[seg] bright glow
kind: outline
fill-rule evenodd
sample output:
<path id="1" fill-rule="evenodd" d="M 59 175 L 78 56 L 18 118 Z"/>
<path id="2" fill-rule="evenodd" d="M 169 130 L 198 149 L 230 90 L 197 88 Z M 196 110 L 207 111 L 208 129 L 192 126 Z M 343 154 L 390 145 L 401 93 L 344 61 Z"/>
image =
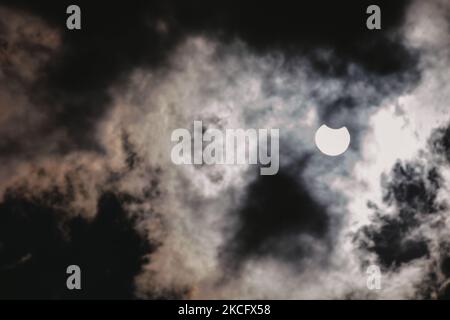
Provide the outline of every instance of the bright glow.
<path id="1" fill-rule="evenodd" d="M 346 127 L 344 127 L 337 129 L 333 129 L 323 124 L 317 131 L 315 135 L 315 142 L 318 149 L 323 153 L 329 156 L 337 156 L 345 152 L 349 146 L 350 142 L 350 136 L 349 132 Z"/>

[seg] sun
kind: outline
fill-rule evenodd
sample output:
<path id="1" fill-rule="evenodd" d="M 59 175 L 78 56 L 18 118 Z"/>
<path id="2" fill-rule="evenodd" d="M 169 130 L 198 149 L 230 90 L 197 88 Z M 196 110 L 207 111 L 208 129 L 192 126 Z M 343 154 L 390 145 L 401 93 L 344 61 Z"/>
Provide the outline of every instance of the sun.
<path id="1" fill-rule="evenodd" d="M 328 127 L 328 126 L 324 124 L 316 131 L 315 138 L 315 143 L 317 147 L 320 151 L 326 155 L 331 156 L 337 156 L 344 153 L 348 148 L 350 144 L 350 136 L 349 132 L 346 127 L 342 127 L 338 129 L 333 129 Z"/>

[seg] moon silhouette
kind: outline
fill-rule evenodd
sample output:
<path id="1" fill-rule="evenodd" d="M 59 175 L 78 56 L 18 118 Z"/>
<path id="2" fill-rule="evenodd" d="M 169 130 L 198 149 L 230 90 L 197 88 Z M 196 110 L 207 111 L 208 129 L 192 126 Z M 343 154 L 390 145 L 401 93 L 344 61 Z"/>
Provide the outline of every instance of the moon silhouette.
<path id="1" fill-rule="evenodd" d="M 324 124 L 316 131 L 315 138 L 315 143 L 317 147 L 320 151 L 326 155 L 331 156 L 337 156 L 345 152 L 348 148 L 350 144 L 350 133 L 346 127 L 342 127 L 338 129 L 329 128 L 328 126 Z"/>

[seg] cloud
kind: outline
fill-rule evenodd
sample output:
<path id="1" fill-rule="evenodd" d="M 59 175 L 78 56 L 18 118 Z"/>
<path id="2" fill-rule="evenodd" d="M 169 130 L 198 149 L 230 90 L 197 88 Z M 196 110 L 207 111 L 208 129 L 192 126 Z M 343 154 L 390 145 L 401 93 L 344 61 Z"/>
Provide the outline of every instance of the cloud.
<path id="1" fill-rule="evenodd" d="M 364 3 L 335 4 L 316 2 L 299 12 L 283 6 L 276 8 L 243 4 L 239 10 L 228 3 L 202 3 L 187 11 L 185 5 L 139 2 L 135 8 L 113 4 L 106 13 L 102 5 L 82 2 L 84 34 L 69 33 L 62 29 L 63 4 L 27 5 L 20 1 L 0 10 L 0 21 L 9 27 L 0 33 L 2 130 L 1 157 L 5 164 L 0 171 L 0 226 L 1 278 L 9 279 L 2 296 L 76 298 L 60 288 L 63 266 L 75 260 L 87 267 L 87 298 L 374 298 L 445 297 L 448 277 L 447 212 L 444 199 L 447 193 L 448 161 L 447 138 L 449 74 L 447 19 L 448 7 L 443 1 L 422 2 L 396 1 L 383 2 L 383 32 L 373 34 L 360 27 L 359 11 L 365 12 Z M 190 128 L 194 120 L 202 120 L 206 128 L 280 128 L 280 173 L 275 177 L 260 177 L 252 166 L 176 166 L 170 162 L 170 133 L 177 128 Z M 313 143 L 315 130 L 325 121 L 332 127 L 347 126 L 352 134 L 352 147 L 340 158 L 330 158 L 318 153 Z M 364 268 L 369 262 L 383 265 L 383 291 L 368 292 Z M 328 21 L 326 25 L 312 17 L 319 16 Z M 36 291 L 29 291 L 26 278 Z"/>
<path id="2" fill-rule="evenodd" d="M 65 196 L 56 189 L 51 193 L 41 194 L 39 199 L 25 200 L 18 191 L 12 191 L 7 194 L 0 205 L 1 218 L 0 237 L 0 250 L 1 254 L 0 267 L 0 278 L 2 283 L 0 295 L 3 299 L 63 299 L 79 298 L 90 299 L 129 299 L 134 297 L 133 279 L 145 261 L 144 256 L 150 249 L 149 244 L 136 233 L 134 222 L 126 215 L 119 196 L 112 193 L 105 193 L 100 196 L 96 214 L 92 221 L 87 221 L 79 217 L 70 218 L 65 211 L 43 202 L 48 201 L 65 203 Z M 82 293 L 70 291 L 65 287 L 66 269 L 71 263 L 80 266 L 82 273 Z M 127 263 L 123 264 L 124 259 Z"/>

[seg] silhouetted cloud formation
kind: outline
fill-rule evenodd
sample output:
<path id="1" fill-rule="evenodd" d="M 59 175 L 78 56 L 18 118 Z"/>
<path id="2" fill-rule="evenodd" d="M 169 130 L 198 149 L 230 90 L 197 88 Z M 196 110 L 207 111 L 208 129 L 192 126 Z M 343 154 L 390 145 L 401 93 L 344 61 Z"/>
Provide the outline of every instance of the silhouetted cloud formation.
<path id="1" fill-rule="evenodd" d="M 0 274 L 2 284 L 0 294 L 1 298 L 40 299 L 83 298 L 88 299 L 129 299 L 134 297 L 133 277 L 140 271 L 145 260 L 144 255 L 150 252 L 150 246 L 135 230 L 134 220 L 126 216 L 119 197 L 112 193 L 105 193 L 99 198 L 96 216 L 91 222 L 79 217 L 68 218 L 65 211 L 40 202 L 48 201 L 54 205 L 65 201 L 64 196 L 56 189 L 50 194 L 45 194 L 39 199 L 26 199 L 13 191 L 6 194 L 0 206 L 1 224 L 0 240 L 2 244 Z M 69 291 L 66 287 L 66 268 L 73 264 L 80 266 L 82 273 L 82 291 Z"/>
<path id="2" fill-rule="evenodd" d="M 233 214 L 238 215 L 239 222 L 234 234 L 227 242 L 224 255 L 231 254 L 230 260 L 232 264 L 239 264 L 240 260 L 251 257 L 272 256 L 290 261 L 298 266 L 303 257 L 312 254 L 316 242 L 326 240 L 330 219 L 323 207 L 309 195 L 307 187 L 298 183 L 289 172 L 280 172 L 275 176 L 261 176 L 247 187 L 246 199 L 240 209 Z"/>

